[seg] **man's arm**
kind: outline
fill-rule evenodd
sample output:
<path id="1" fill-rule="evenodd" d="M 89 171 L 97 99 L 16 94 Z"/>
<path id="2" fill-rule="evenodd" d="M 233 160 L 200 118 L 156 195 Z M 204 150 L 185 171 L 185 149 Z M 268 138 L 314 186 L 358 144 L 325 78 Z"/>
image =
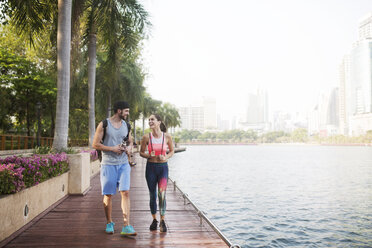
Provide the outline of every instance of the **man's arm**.
<path id="1" fill-rule="evenodd" d="M 98 150 L 105 151 L 111 151 L 120 154 L 123 152 L 120 147 L 119 145 L 113 146 L 106 146 L 101 143 L 101 141 L 103 137 L 103 124 L 101 121 L 100 123 L 97 127 L 94 137 L 92 145 L 93 148 Z"/>

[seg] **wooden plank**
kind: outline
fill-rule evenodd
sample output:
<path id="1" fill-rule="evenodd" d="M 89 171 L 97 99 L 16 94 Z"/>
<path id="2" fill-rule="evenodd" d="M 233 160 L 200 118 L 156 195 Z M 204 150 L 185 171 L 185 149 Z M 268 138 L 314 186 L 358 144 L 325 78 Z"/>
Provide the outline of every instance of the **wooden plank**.
<path id="1" fill-rule="evenodd" d="M 38 221 L 10 242 L 4 247 L 111 247 L 179 247 L 228 247 L 206 223 L 200 226 L 199 217 L 190 204 L 184 205 L 183 198 L 179 192 L 173 190 L 173 184 L 169 181 L 167 192 L 167 203 L 166 222 L 169 232 L 163 233 L 148 230 L 152 220 L 149 208 L 149 195 L 145 178 L 145 160 L 136 157 L 137 165 L 132 167 L 131 178 L 131 210 L 130 221 L 138 233 L 135 238 L 121 237 L 120 233 L 122 226 L 122 214 L 120 204 L 120 194 L 116 194 L 113 198 L 113 207 L 112 216 L 115 223 L 115 234 L 107 235 L 104 231 L 106 221 L 103 208 L 99 177 L 98 175 L 91 179 L 91 190 L 84 196 L 70 196 Z"/>

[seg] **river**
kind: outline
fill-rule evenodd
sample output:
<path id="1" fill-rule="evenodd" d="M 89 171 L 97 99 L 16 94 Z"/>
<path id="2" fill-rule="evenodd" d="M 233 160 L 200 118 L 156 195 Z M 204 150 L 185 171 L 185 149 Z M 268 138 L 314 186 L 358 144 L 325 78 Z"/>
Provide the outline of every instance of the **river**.
<path id="1" fill-rule="evenodd" d="M 257 146 L 231 145 L 188 145 L 186 152 L 177 153 L 169 162 L 170 176 L 208 216 L 231 241 L 243 247 L 372 247 L 372 147 L 322 146 L 300 145 L 261 145 Z"/>

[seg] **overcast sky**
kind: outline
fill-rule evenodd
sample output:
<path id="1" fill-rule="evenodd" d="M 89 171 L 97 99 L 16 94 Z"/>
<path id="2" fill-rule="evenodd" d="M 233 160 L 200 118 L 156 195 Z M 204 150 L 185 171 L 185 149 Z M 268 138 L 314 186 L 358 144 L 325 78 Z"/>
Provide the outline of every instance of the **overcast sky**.
<path id="1" fill-rule="evenodd" d="M 145 42 L 144 61 L 148 74 L 145 84 L 152 97 L 179 106 L 186 106 L 204 96 L 215 97 L 217 101 L 217 110 L 225 119 L 245 111 L 248 93 L 253 93 L 259 88 L 268 90 L 270 112 L 275 110 L 292 111 L 306 111 L 315 105 L 318 95 L 338 86 L 338 68 L 343 56 L 349 52 L 353 42 L 358 38 L 358 24 L 360 19 L 372 11 L 372 0 L 233 0 L 227 1 L 213 0 L 141 0 L 150 15 L 150 20 L 153 25 L 149 39 Z"/>

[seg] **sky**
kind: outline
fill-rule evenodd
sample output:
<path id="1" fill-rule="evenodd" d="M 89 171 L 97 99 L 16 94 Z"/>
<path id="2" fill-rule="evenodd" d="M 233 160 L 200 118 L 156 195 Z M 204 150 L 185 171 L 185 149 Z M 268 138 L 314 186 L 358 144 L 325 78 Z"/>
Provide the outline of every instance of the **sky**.
<path id="1" fill-rule="evenodd" d="M 206 97 L 215 97 L 217 104 L 217 112 L 226 119 L 241 115 L 246 111 L 248 94 L 257 92 L 257 89 L 267 90 L 269 99 L 269 111 L 305 112 L 314 107 L 320 94 L 327 93 L 333 88 L 338 86 L 338 70 L 343 56 L 349 52 L 353 44 L 358 38 L 358 22 L 372 10 L 372 0 L 232 0 L 228 1 L 214 0 L 142 0 L 141 2 L 149 13 L 152 26 L 149 37 L 144 44 L 143 61 L 147 75 L 145 82 L 148 91 L 153 98 L 170 103 L 178 107 L 187 106 Z"/>

